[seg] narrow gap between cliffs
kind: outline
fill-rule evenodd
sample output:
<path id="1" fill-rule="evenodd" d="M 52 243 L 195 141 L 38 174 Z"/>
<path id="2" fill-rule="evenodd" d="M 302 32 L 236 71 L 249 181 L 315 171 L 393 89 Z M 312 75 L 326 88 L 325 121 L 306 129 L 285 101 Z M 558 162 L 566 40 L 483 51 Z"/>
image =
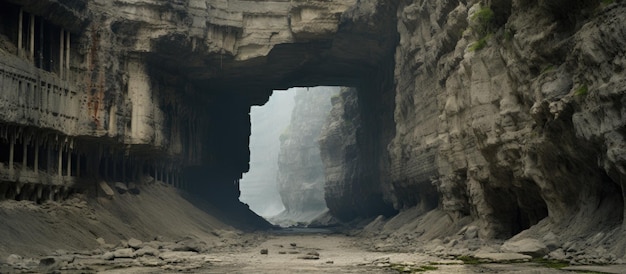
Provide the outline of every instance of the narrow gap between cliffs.
<path id="1" fill-rule="evenodd" d="M 327 125 L 332 106 L 331 100 L 339 95 L 340 87 L 305 87 L 274 91 L 268 102 L 262 106 L 252 106 L 250 112 L 251 125 L 250 148 L 250 171 L 244 174 L 240 184 L 240 200 L 248 205 L 250 209 L 273 224 L 284 227 L 293 226 L 303 226 L 327 211 L 324 194 L 325 170 L 320 154 L 319 138 Z"/>

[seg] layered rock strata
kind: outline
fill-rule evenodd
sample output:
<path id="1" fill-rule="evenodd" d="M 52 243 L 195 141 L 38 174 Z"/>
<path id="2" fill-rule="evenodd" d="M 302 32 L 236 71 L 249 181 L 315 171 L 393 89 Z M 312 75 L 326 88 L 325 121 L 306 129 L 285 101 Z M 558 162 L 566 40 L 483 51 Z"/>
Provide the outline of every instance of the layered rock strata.
<path id="1" fill-rule="evenodd" d="M 339 87 L 317 87 L 313 88 L 305 88 L 291 89 L 296 92 L 295 105 L 291 117 L 291 121 L 288 127 L 284 129 L 280 137 L 280 151 L 278 159 L 278 168 L 277 179 L 280 196 L 286 210 L 276 218 L 290 221 L 307 222 L 326 210 L 326 204 L 324 198 L 325 172 L 320 154 L 320 146 L 318 142 L 322 128 L 330 111 L 331 105 L 331 98 L 338 93 Z"/>
<path id="2" fill-rule="evenodd" d="M 386 35 L 372 36 L 378 30 L 367 27 L 367 18 L 377 15 L 375 5 L 359 6 L 354 0 L 336 1 L 237 1 L 213 0 L 173 1 L 51 1 L 2 1 L 1 43 L 2 87 L 2 173 L 9 189 L 5 193 L 9 199 L 20 195 L 23 183 L 36 185 L 39 181 L 65 188 L 78 187 L 78 182 L 105 180 L 111 182 L 163 181 L 199 193 L 216 202 L 237 203 L 239 178 L 249 167 L 250 105 L 265 103 L 272 90 L 299 85 L 325 84 L 336 85 L 358 83 L 362 77 L 375 71 L 379 61 L 394 44 Z M 34 193 L 65 191 L 47 186 Z M 354 50 L 354 44 L 364 45 L 362 49 Z"/>

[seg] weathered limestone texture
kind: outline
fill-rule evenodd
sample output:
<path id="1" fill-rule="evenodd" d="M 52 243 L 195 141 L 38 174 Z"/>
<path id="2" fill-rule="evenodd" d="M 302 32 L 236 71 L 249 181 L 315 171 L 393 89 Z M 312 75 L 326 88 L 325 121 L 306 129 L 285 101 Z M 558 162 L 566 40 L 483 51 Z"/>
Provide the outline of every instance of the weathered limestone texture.
<path id="1" fill-rule="evenodd" d="M 319 138 L 319 143 L 326 176 L 326 184 L 324 190 L 325 200 L 331 214 L 341 219 L 350 220 L 356 217 L 363 217 L 375 214 L 390 214 L 393 210 L 382 200 L 382 190 L 377 181 L 367 177 L 371 173 L 365 172 L 368 165 L 365 161 L 366 154 L 372 151 L 362 144 L 368 139 L 363 128 L 363 124 L 358 96 L 356 88 L 343 88 L 338 96 L 332 97 L 332 107 L 331 112 Z"/>
<path id="2" fill-rule="evenodd" d="M 265 102 L 272 90 L 294 86 L 354 84 L 376 71 L 380 60 L 393 48 L 392 34 L 372 35 L 380 30 L 368 26 L 367 19 L 377 14 L 373 8 L 383 1 L 368 1 L 368 6 L 357 5 L 357 0 L 317 1 L 246 1 L 242 0 L 140 1 L 23 1 L 1 0 L 0 47 L 2 87 L 0 106 L 3 146 L 2 173 L 7 182 L 30 182 L 55 180 L 55 184 L 74 188 L 75 178 L 85 178 L 95 182 L 105 179 L 108 183 L 139 181 L 160 181 L 208 195 L 209 200 L 238 203 L 238 180 L 249 167 L 249 107 Z M 20 194 L 21 185 L 13 186 L 11 197 Z"/>
<path id="3" fill-rule="evenodd" d="M 277 179 L 280 196 L 286 210 L 273 219 L 300 222 L 308 222 L 326 210 L 326 203 L 324 197 L 325 175 L 318 142 L 322 128 L 331 109 L 331 97 L 336 96 L 340 87 L 316 87 L 314 88 L 303 88 L 291 89 L 296 92 L 295 105 L 291 117 L 291 121 L 288 127 L 283 130 L 280 136 L 280 151 L 278 159 L 278 168 Z"/>
<path id="4" fill-rule="evenodd" d="M 600 231 L 607 235 L 593 243 L 613 246 L 614 255 L 624 256 L 623 243 L 613 240 L 624 235 L 619 228 L 624 227 L 625 125 L 625 59 L 626 5 L 621 1 L 557 1 L 416 1 L 403 1 L 398 10 L 400 41 L 396 53 L 396 134 L 389 147 L 391 181 L 388 195 L 398 209 L 410 206 L 441 209 L 457 220 L 470 215 L 480 227 L 480 237 L 505 239 L 538 224 L 521 235 L 538 237 L 550 230 L 564 240 L 589 237 Z"/>
<path id="5" fill-rule="evenodd" d="M 281 134 L 289 125 L 293 108 L 295 103 L 294 100 L 295 92 L 291 89 L 282 91 L 275 91 L 267 103 L 262 106 L 253 106 L 250 113 L 251 119 L 250 156 L 250 170 L 244 174 L 240 183 L 241 195 L 240 200 L 249 205 L 252 210 L 263 217 L 268 217 L 273 216 L 281 212 L 285 209 L 280 196 L 277 182 L 278 164 L 278 160 L 281 144 L 279 139 Z"/>

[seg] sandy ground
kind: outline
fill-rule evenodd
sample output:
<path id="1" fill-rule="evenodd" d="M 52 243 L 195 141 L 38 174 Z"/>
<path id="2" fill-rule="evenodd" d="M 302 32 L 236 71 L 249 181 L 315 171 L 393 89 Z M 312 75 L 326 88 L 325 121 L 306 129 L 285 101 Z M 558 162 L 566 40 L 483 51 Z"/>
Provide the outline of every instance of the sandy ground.
<path id="1" fill-rule="evenodd" d="M 568 273 L 563 270 L 557 270 L 531 263 L 517 263 L 469 265 L 457 260 L 447 260 L 417 252 L 371 251 L 362 242 L 376 240 L 363 237 L 332 233 L 326 230 L 312 229 L 299 230 L 295 229 L 264 232 L 243 232 L 214 217 L 221 214 L 215 209 L 205 208 L 201 210 L 183 198 L 175 189 L 162 185 L 144 186 L 139 195 L 116 193 L 114 198 L 93 197 L 83 194 L 62 202 L 50 202 L 41 204 L 25 201 L 0 200 L 0 273 L 363 273 L 415 273 L 419 272 L 436 273 Z M 584 266 L 570 270 L 600 273 L 626 273 L 626 266 Z M 267 250 L 267 254 L 261 254 L 263 250 Z"/>

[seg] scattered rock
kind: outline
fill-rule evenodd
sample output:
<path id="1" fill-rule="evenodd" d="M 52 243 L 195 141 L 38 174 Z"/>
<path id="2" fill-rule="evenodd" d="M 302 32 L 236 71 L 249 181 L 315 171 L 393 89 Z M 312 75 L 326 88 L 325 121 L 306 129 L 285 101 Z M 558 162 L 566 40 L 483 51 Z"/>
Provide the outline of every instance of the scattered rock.
<path id="1" fill-rule="evenodd" d="M 105 196 L 111 199 L 113 198 L 114 194 L 114 192 L 112 188 L 104 181 L 100 181 L 99 184 L 98 184 L 101 191 Z"/>
<path id="2" fill-rule="evenodd" d="M 141 248 L 143 242 L 137 239 L 133 238 L 132 238 L 128 240 L 128 246 L 136 250 Z"/>
<path id="3" fill-rule="evenodd" d="M 308 251 L 306 255 L 309 255 L 318 256 L 319 258 L 320 254 L 316 251 L 310 251 L 309 253 Z"/>
<path id="4" fill-rule="evenodd" d="M 334 261 L 330 260 L 325 262 L 327 263 L 325 264 L 334 264 Z"/>
<path id="5" fill-rule="evenodd" d="M 134 250 L 131 248 L 121 248 L 123 249 L 118 249 L 113 252 L 115 258 L 135 258 Z"/>
<path id="6" fill-rule="evenodd" d="M 40 258 L 39 265 L 41 267 L 49 267 L 55 264 L 56 262 L 55 258 L 53 257 L 46 257 L 41 259 Z"/>
<path id="7" fill-rule="evenodd" d="M 138 184 L 133 183 L 129 183 L 128 188 L 128 192 L 133 195 L 139 195 L 140 193 L 140 191 L 137 185 Z"/>
<path id="8" fill-rule="evenodd" d="M 97 238 L 96 241 L 102 246 L 106 245 L 106 243 L 105 239 L 104 239 L 100 237 L 101 238 Z"/>
<path id="9" fill-rule="evenodd" d="M 287 253 L 292 254 L 300 254 L 300 252 L 298 251 L 290 251 Z"/>
<path id="10" fill-rule="evenodd" d="M 529 255 L 535 257 L 542 257 L 548 254 L 548 249 L 545 244 L 536 239 L 527 238 L 522 240 L 514 241 L 508 241 L 503 244 L 501 248 L 503 252 L 515 253 L 519 253 Z"/>
<path id="11" fill-rule="evenodd" d="M 466 239 L 466 240 L 478 238 L 478 236 L 479 228 L 476 226 L 468 226 L 464 234 L 464 239 Z"/>
<path id="12" fill-rule="evenodd" d="M 308 255 L 303 255 L 298 257 L 298 259 L 311 260 L 318 260 L 320 256 L 312 255 L 306 254 Z"/>
<path id="13" fill-rule="evenodd" d="M 145 256 L 145 255 L 154 256 L 158 256 L 160 252 L 156 248 L 149 246 L 144 246 L 144 247 L 139 249 L 135 251 L 135 255 L 138 257 Z"/>
<path id="14" fill-rule="evenodd" d="M 106 252 L 100 257 L 104 260 L 112 260 L 116 257 L 115 256 L 114 252 Z"/>
<path id="15" fill-rule="evenodd" d="M 559 241 L 557 235 L 556 235 L 552 232 L 550 232 L 547 234 L 542 238 L 543 242 L 550 251 L 553 251 L 559 248 Z"/>
<path id="16" fill-rule="evenodd" d="M 260 251 L 260 255 L 261 254 L 267 255 L 268 253 L 268 249 L 261 249 Z"/>
<path id="17" fill-rule="evenodd" d="M 280 255 L 285 254 L 287 253 L 284 251 L 279 251 L 278 254 L 282 254 Z"/>
<path id="18" fill-rule="evenodd" d="M 295 247 L 298 245 L 295 243 L 290 243 L 290 246 Z"/>
<path id="19" fill-rule="evenodd" d="M 167 263 L 178 263 L 186 261 L 189 258 L 197 254 L 196 252 L 188 251 L 169 251 L 165 252 L 160 252 L 159 257 Z"/>
<path id="20" fill-rule="evenodd" d="M 7 257 L 6 262 L 7 264 L 12 265 L 16 265 L 22 262 L 24 258 L 19 255 L 15 254 L 11 254 Z"/>
<path id="21" fill-rule="evenodd" d="M 128 190 L 128 188 L 125 183 L 120 182 L 116 182 L 115 185 L 114 185 L 119 194 L 123 194 L 127 192 Z"/>

